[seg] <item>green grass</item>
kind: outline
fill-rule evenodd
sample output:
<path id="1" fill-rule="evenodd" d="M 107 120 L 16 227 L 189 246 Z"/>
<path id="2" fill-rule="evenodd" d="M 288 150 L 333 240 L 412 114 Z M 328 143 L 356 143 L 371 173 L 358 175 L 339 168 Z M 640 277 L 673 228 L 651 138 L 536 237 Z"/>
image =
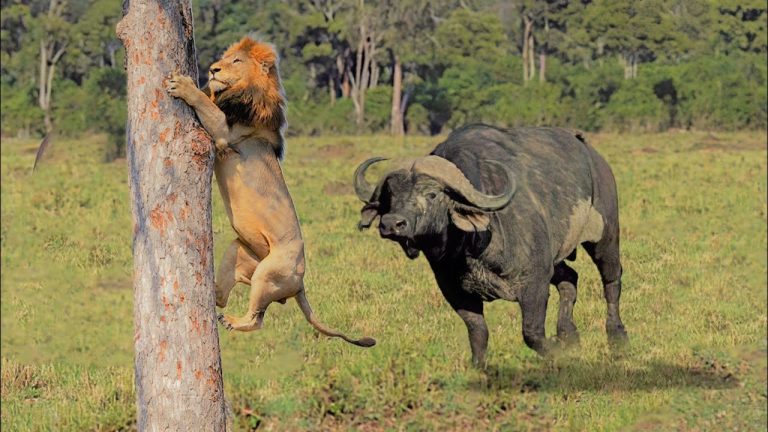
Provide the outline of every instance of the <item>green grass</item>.
<path id="1" fill-rule="evenodd" d="M 377 233 L 356 231 L 360 204 L 352 193 L 351 176 L 356 164 L 373 155 L 403 157 L 427 154 L 439 138 L 339 137 L 290 139 L 285 171 L 302 223 L 307 246 L 307 293 L 321 320 L 354 335 L 373 335 L 379 343 L 368 351 L 316 335 L 293 303 L 270 306 L 263 331 L 248 334 L 220 332 L 225 386 L 237 430 L 349 430 L 764 430 L 766 423 L 766 145 L 764 133 L 672 133 L 648 135 L 596 135 L 589 138 L 612 165 L 619 185 L 624 275 L 623 316 L 632 344 L 622 356 L 610 354 L 603 328 L 605 306 L 596 270 L 582 252 L 574 265 L 581 277 L 575 319 L 582 335 L 582 347 L 551 363 L 537 357 L 522 341 L 519 307 L 506 301 L 489 304 L 486 313 L 491 334 L 487 371 L 471 370 L 465 326 L 441 297 L 424 258 L 409 262 L 396 244 L 378 239 Z M 36 142 L 2 140 L 2 425 L 6 430 L 122 430 L 134 428 L 131 225 L 125 162 L 101 163 L 100 137 L 79 141 L 59 140 L 36 174 L 30 173 Z M 217 260 L 233 235 L 215 190 L 214 228 Z M 229 307 L 239 314 L 246 308 L 247 288 L 238 286 Z M 553 289 L 547 332 L 553 334 L 558 296 Z"/>

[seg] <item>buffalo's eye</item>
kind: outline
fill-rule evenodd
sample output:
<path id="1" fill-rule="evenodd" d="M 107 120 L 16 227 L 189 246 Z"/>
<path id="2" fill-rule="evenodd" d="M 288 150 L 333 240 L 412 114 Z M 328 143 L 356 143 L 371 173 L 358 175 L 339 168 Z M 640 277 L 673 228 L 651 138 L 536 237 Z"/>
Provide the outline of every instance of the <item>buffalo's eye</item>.
<path id="1" fill-rule="evenodd" d="M 436 193 L 432 192 L 430 192 L 426 194 L 426 198 L 430 201 L 434 200 L 436 197 L 437 196 Z"/>

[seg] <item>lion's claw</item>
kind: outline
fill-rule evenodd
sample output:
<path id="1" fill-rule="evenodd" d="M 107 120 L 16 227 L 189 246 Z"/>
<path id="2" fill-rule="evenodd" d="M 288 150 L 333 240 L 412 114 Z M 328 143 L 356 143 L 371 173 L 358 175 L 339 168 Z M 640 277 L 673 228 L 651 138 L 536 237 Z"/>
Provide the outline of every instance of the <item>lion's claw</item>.
<path id="1" fill-rule="evenodd" d="M 225 314 L 218 314 L 217 319 L 227 330 L 231 331 L 234 329 L 232 324 L 228 321 L 224 315 Z"/>
<path id="2" fill-rule="evenodd" d="M 194 91 L 199 91 L 195 85 L 194 81 L 190 77 L 183 75 L 174 72 L 165 82 L 166 91 L 173 97 L 180 98 L 187 100 L 193 95 Z"/>

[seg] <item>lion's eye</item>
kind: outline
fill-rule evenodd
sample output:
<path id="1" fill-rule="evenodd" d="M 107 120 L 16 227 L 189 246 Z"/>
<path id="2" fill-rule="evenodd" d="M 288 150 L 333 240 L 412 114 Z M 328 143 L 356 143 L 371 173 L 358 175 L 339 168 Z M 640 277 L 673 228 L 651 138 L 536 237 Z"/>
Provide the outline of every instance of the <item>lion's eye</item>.
<path id="1" fill-rule="evenodd" d="M 243 60 L 241 60 L 237 58 L 236 57 L 233 61 L 233 65 L 235 63 L 239 63 Z"/>

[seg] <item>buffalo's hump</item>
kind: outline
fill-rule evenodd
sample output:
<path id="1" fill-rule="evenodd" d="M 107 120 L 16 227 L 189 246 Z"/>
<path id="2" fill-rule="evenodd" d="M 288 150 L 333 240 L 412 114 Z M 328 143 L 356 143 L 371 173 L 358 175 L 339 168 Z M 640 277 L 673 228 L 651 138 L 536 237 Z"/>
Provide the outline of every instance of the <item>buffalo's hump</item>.
<path id="1" fill-rule="evenodd" d="M 504 176 L 488 164 L 486 160 L 495 160 L 512 168 L 517 185 L 517 191 L 509 206 L 500 212 L 498 232 L 517 233 L 530 230 L 534 236 L 527 241 L 546 242 L 553 262 L 560 261 L 576 247 L 579 241 L 596 240 L 596 233 L 602 226 L 602 217 L 592 208 L 593 198 L 593 160 L 588 146 L 575 131 L 559 128 L 526 128 L 504 129 L 486 125 L 474 124 L 457 129 L 442 143 L 433 150 L 432 154 L 448 159 L 460 168 L 475 187 L 486 193 L 497 193 L 504 188 Z M 507 244 L 503 249 L 525 247 L 510 237 L 511 244 Z M 514 250 L 504 250 L 504 255 L 513 254 Z M 588 230 L 582 231 L 586 223 Z M 590 238 L 583 238 L 582 233 Z"/>

